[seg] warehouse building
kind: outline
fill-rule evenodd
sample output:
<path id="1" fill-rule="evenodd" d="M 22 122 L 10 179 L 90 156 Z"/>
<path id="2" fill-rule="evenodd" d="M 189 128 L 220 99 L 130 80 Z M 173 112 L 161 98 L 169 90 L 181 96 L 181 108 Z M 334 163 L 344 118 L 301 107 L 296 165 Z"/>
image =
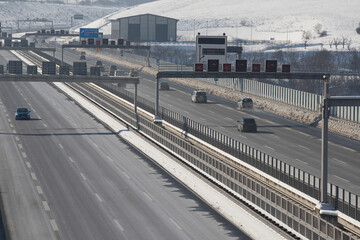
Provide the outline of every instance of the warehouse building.
<path id="1" fill-rule="evenodd" d="M 177 33 L 177 24 L 178 20 L 176 19 L 159 16 L 151 14 L 144 14 L 140 15 L 125 17 L 111 20 L 111 39 L 122 39 L 127 40 L 133 42 L 172 42 L 176 41 Z"/>

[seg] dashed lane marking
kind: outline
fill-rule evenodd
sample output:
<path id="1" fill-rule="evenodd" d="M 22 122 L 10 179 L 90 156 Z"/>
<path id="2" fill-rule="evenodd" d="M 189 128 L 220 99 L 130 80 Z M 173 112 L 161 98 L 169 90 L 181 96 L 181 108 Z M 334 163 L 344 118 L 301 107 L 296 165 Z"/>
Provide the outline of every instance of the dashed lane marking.
<path id="1" fill-rule="evenodd" d="M 207 111 L 214 114 L 215 112 L 211 110 L 209 110 Z"/>
<path id="2" fill-rule="evenodd" d="M 280 137 L 276 135 L 271 135 L 275 138 L 280 139 Z"/>
<path id="3" fill-rule="evenodd" d="M 48 125 L 44 123 L 44 125 L 47 129 Z"/>
<path id="4" fill-rule="evenodd" d="M 307 165 L 308 165 L 308 163 L 302 160 L 295 158 L 295 160 Z"/>
<path id="5" fill-rule="evenodd" d="M 306 150 L 310 151 L 310 148 L 300 145 L 297 145 L 297 146 Z"/>
<path id="6" fill-rule="evenodd" d="M 86 178 L 84 174 L 82 173 L 80 173 L 80 174 L 84 181 L 85 179 L 86 181 Z"/>
<path id="7" fill-rule="evenodd" d="M 30 162 L 27 161 L 26 164 L 28 168 L 31 168 L 32 167 Z"/>
<path id="8" fill-rule="evenodd" d="M 247 137 L 243 135 L 239 134 L 240 137 L 247 139 Z"/>
<path id="9" fill-rule="evenodd" d="M 13 128 L 12 133 L 16 134 L 16 130 L 14 129 Z"/>
<path id="10" fill-rule="evenodd" d="M 68 157 L 71 162 L 74 163 L 74 160 L 70 157 Z"/>
<path id="11" fill-rule="evenodd" d="M 17 135 L 15 138 L 16 141 L 20 141 L 19 137 Z"/>
<path id="12" fill-rule="evenodd" d="M 152 201 L 152 198 L 145 192 L 143 192 L 144 195 L 151 201 Z"/>
<path id="13" fill-rule="evenodd" d="M 264 147 L 270 149 L 270 150 L 274 150 L 275 149 L 269 146 L 265 145 Z"/>
<path id="14" fill-rule="evenodd" d="M 124 232 L 124 230 L 120 223 L 119 223 L 117 219 L 113 219 L 113 220 L 115 224 L 120 230 L 120 231 Z"/>
<path id="15" fill-rule="evenodd" d="M 103 201 L 99 194 L 95 193 L 95 195 L 97 198 L 99 202 L 103 202 Z"/>
<path id="16" fill-rule="evenodd" d="M 13 128 L 14 126 L 14 125 L 10 123 L 10 127 Z"/>
<path id="17" fill-rule="evenodd" d="M 60 144 L 58 144 L 61 149 L 63 149 L 65 148 L 61 145 L 63 144 L 58 143 Z"/>
<path id="18" fill-rule="evenodd" d="M 109 156 L 105 156 L 112 162 L 115 161 Z"/>
<path id="19" fill-rule="evenodd" d="M 228 117 L 225 117 L 225 119 L 232 121 L 234 120 Z"/>
<path id="20" fill-rule="evenodd" d="M 18 147 L 19 149 L 23 149 L 22 143 L 21 145 L 19 142 Z"/>
<path id="21" fill-rule="evenodd" d="M 126 178 L 131 179 L 129 175 L 125 172 L 123 170 L 123 174 L 124 174 Z"/>
<path id="22" fill-rule="evenodd" d="M 27 154 L 25 152 L 21 152 L 23 158 L 27 158 Z"/>
<path id="23" fill-rule="evenodd" d="M 344 181 L 346 182 L 350 182 L 349 181 L 343 178 L 336 175 L 333 175 L 334 177 Z"/>
<path id="24" fill-rule="evenodd" d="M 6 119 L 8 120 L 6 121 L 11 122 L 11 119 L 9 118 Z"/>
<path id="25" fill-rule="evenodd" d="M 32 172 L 31 175 L 31 176 L 33 180 L 37 180 L 37 178 L 36 174 Z"/>
<path id="26" fill-rule="evenodd" d="M 347 164 L 347 163 L 343 161 L 336 158 L 332 158 L 333 160 L 341 164 Z"/>
<path id="27" fill-rule="evenodd" d="M 48 201 L 42 201 L 45 211 L 50 211 L 50 208 L 47 202 Z"/>
<path id="28" fill-rule="evenodd" d="M 185 112 L 184 113 L 189 114 L 191 113 L 187 111 L 183 111 Z"/>
<path id="29" fill-rule="evenodd" d="M 36 186 L 36 187 L 38 194 L 43 194 L 42 188 L 40 186 Z"/>
<path id="30" fill-rule="evenodd" d="M 58 227 L 56 223 L 55 219 L 51 219 L 50 222 L 51 225 L 53 229 L 53 231 L 59 231 Z"/>
<path id="31" fill-rule="evenodd" d="M 176 221 L 171 218 L 169 218 L 172 223 L 180 230 L 182 230 L 182 229 L 178 224 Z"/>

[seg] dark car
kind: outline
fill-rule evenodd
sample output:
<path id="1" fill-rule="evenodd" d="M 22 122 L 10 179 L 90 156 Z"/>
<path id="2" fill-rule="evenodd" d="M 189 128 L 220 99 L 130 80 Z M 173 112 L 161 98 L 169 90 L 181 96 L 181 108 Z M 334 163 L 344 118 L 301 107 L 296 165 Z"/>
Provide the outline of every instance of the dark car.
<path id="1" fill-rule="evenodd" d="M 237 126 L 238 131 L 245 132 L 257 132 L 257 126 L 254 118 L 243 118 L 239 121 L 237 121 L 238 123 L 238 128 Z"/>
<path id="2" fill-rule="evenodd" d="M 242 98 L 244 99 L 240 99 L 237 103 L 238 105 L 238 109 L 252 109 L 253 107 L 253 102 L 251 98 Z"/>
<path id="3" fill-rule="evenodd" d="M 16 109 L 15 114 L 15 118 L 16 120 L 25 119 L 27 120 L 30 119 L 30 112 L 32 112 L 27 109 L 28 108 L 22 107 L 20 107 Z"/>
<path id="4" fill-rule="evenodd" d="M 192 102 L 197 103 L 201 102 L 203 103 L 207 103 L 207 96 L 206 91 L 196 90 L 194 92 L 193 90 L 192 97 Z"/>
<path id="5" fill-rule="evenodd" d="M 169 84 L 165 82 L 161 82 L 159 86 L 159 90 L 170 90 Z"/>

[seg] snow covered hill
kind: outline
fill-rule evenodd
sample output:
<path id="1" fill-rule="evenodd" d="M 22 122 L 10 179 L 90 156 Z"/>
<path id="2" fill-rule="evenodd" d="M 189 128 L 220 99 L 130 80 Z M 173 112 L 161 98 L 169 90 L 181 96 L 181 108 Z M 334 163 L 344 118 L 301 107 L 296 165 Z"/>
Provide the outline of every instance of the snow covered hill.
<path id="1" fill-rule="evenodd" d="M 351 42 L 351 47 L 359 48 L 360 42 L 360 35 L 356 33 L 356 29 L 359 25 L 360 20 L 358 10 L 360 10 L 360 1 L 356 0 L 345 0 L 341 1 L 331 0 L 270 0 L 229 0 L 225 1 L 211 0 L 184 0 L 180 1 L 170 0 L 160 0 L 125 9 L 121 9 L 111 17 L 116 18 L 140 14 L 149 13 L 179 19 L 178 26 L 178 34 L 180 40 L 194 40 L 194 35 L 198 33 L 212 35 L 220 35 L 224 33 L 229 36 L 230 40 L 239 38 L 249 40 L 259 40 L 290 41 L 293 43 L 303 43 L 303 32 L 310 33 L 309 43 L 321 43 L 316 45 L 318 47 L 322 45 L 326 48 L 332 40 L 344 38 Z M 110 32 L 110 24 L 102 30 L 109 35 Z M 328 35 L 320 38 L 318 33 L 327 33 Z"/>

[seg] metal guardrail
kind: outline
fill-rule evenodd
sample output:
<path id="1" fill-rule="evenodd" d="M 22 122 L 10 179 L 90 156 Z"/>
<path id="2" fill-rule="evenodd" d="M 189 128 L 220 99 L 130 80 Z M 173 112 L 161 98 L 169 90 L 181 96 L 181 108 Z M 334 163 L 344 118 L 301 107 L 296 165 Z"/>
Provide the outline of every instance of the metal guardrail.
<path id="1" fill-rule="evenodd" d="M 160 115 L 164 120 L 185 131 L 190 133 L 204 141 L 238 158 L 256 167 L 274 177 L 316 199 L 319 199 L 320 193 L 320 179 L 306 172 L 296 168 L 271 156 L 257 150 L 210 128 L 168 109 L 160 107 Z M 360 221 L 360 196 L 352 193 L 333 184 L 328 183 L 328 199 L 330 203 L 334 208 L 355 219 Z M 100 84 L 98 85 L 133 103 L 134 94 L 113 84 Z M 150 112 L 154 112 L 155 104 L 144 98 L 138 96 L 138 107 Z M 44 52 L 42 55 L 45 56 Z"/>
<path id="2" fill-rule="evenodd" d="M 174 111 L 161 107 L 160 110 L 160 115 L 162 119 L 179 128 L 210 144 L 255 167 L 306 194 L 316 199 L 320 199 L 320 189 L 321 179 L 306 172 L 290 165 L 276 158 L 262 152 L 252 147 L 242 143 L 223 134 L 186 117 Z M 333 207 L 356 220 L 360 221 L 360 196 L 352 193 L 333 184 L 328 183 L 328 200 Z M 131 102 L 133 101 L 133 93 L 127 91 L 114 85 L 108 84 L 100 84 L 101 87 Z M 138 106 L 148 112 L 154 112 L 154 103 L 147 99 L 138 97 Z"/>
<path id="3" fill-rule="evenodd" d="M 128 124 L 132 125 L 136 129 L 139 125 L 139 130 L 143 134 L 160 144 L 181 158 L 189 165 L 205 176 L 226 191 L 267 219 L 271 216 L 274 220 L 268 220 L 280 227 L 280 222 L 305 237 L 312 240 L 327 239 L 354 240 L 359 238 L 339 228 L 316 215 L 309 210 L 303 207 L 284 196 L 270 189 L 259 182 L 251 178 L 247 173 L 233 166 L 231 166 L 214 157 L 207 152 L 193 145 L 180 137 L 175 135 L 142 116 L 138 116 L 139 124 L 136 124 L 134 112 L 126 107 L 115 103 L 110 99 L 90 88 L 85 88 L 92 93 L 91 99 L 102 106 L 113 114 L 119 117 Z M 279 175 L 286 177 L 280 166 L 276 171 Z M 294 239 L 298 237 L 286 230 Z M 241 157 L 246 157 L 254 161 L 248 154 Z M 248 147 L 246 151 L 251 151 Z M 271 171 L 275 171 L 270 166 Z M 253 208 L 256 204 L 257 209 Z M 72 85 L 73 87 L 78 88 L 77 86 Z M 307 187 L 306 183 L 303 187 Z"/>

